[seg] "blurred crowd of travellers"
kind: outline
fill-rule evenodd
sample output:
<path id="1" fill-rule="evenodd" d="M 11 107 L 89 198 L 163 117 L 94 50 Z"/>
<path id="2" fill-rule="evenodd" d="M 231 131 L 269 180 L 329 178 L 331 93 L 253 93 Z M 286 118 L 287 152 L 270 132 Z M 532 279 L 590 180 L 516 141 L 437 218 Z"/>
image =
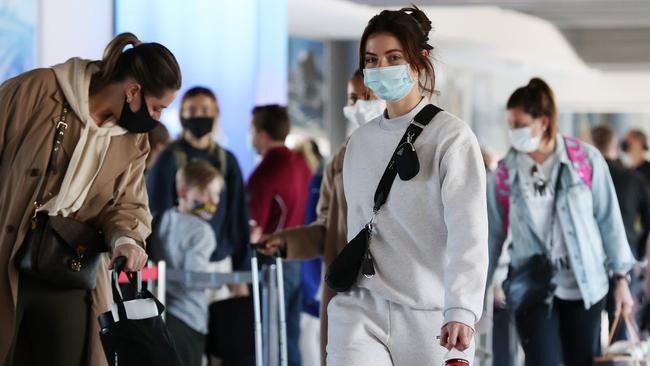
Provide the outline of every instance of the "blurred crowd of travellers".
<path id="1" fill-rule="evenodd" d="M 148 260 L 165 261 L 170 269 L 200 272 L 250 271 L 253 242 L 263 255 L 285 257 L 284 280 L 289 365 L 408 365 L 472 363 L 476 352 L 475 333 L 493 332 L 492 360 L 495 365 L 513 365 L 512 339 L 518 338 L 527 365 L 611 365 L 616 355 L 626 362 L 639 362 L 649 355 L 638 333 L 650 327 L 650 315 L 644 304 L 650 289 L 646 252 L 650 226 L 650 166 L 646 134 L 638 129 L 618 137 L 608 125 L 594 128 L 589 143 L 560 134 L 554 91 L 539 77 L 514 91 L 507 102 L 505 127 L 512 148 L 498 163 L 480 144 L 466 122 L 431 104 L 436 84 L 429 41 L 431 21 L 418 7 L 384 11 L 370 19 L 361 38 L 358 70 L 350 76 L 341 122 L 351 135 L 327 163 L 314 140 L 302 142 L 292 150 L 284 144 L 292 127 L 286 106 L 259 105 L 251 111 L 249 144 L 262 159 L 245 183 L 236 156 L 216 142 L 222 107 L 211 89 L 194 85 L 180 99 L 181 134 L 174 141 L 160 120 L 161 111 L 172 103 L 181 87 L 180 67 L 170 51 L 158 43 L 142 43 L 131 33 L 118 34 L 108 45 L 101 62 L 73 58 L 52 68 L 31 70 L 1 84 L 0 96 L 0 312 L 0 363 L 7 365 L 104 365 L 106 361 L 95 319 L 111 305 L 109 271 L 122 256 L 125 271 L 139 272 Z M 254 365 L 251 291 L 248 284 L 232 284 L 209 290 L 168 283 L 165 324 L 180 360 L 187 366 L 206 364 Z M 612 325 L 611 337 L 602 343 L 603 313 Z M 494 299 L 494 306 L 486 306 L 484 298 Z"/>

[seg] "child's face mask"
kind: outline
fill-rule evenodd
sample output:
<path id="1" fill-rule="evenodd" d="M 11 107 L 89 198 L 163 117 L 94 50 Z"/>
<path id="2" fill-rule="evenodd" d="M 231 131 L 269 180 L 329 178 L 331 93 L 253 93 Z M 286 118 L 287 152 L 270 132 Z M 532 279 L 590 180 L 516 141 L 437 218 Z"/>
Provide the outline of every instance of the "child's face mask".
<path id="1" fill-rule="evenodd" d="M 194 200 L 192 206 L 193 207 L 191 212 L 195 215 L 209 222 L 214 216 L 217 210 L 217 206 L 210 202 L 201 202 Z"/>
<path id="2" fill-rule="evenodd" d="M 184 207 L 189 208 L 191 213 L 207 221 L 212 220 L 218 208 L 223 183 L 219 180 L 215 179 L 210 184 L 203 188 L 196 187 L 192 187 L 188 189 L 183 193 Z"/>

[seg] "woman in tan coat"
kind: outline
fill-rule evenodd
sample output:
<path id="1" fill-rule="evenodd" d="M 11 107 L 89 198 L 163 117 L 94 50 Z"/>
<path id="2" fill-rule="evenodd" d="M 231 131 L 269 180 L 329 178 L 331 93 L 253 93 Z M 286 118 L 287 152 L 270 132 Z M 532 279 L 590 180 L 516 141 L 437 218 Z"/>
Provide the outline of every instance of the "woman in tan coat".
<path id="1" fill-rule="evenodd" d="M 260 241 L 266 244 L 266 249 L 260 251 L 267 255 L 273 255 L 279 247 L 285 253 L 287 259 L 311 259 L 323 256 L 325 268 L 330 264 L 347 243 L 347 206 L 343 189 L 342 169 L 346 148 L 345 143 L 337 152 L 333 159 L 327 166 L 325 170 L 319 199 L 317 207 L 317 220 L 308 226 L 281 231 L 270 236 L 263 237 Z M 381 113 L 385 105 L 364 85 L 362 72 L 357 70 L 348 83 L 348 105 L 343 111 L 353 128 L 363 124 Z M 323 290 L 320 315 L 321 321 L 321 363 L 325 366 L 327 337 L 327 305 L 336 293 L 324 285 Z"/>
<path id="2" fill-rule="evenodd" d="M 103 60 L 93 62 L 76 58 L 51 68 L 29 71 L 0 85 L 0 215 L 0 365 L 106 365 L 106 360 L 98 338 L 97 315 L 107 310 L 111 301 L 108 269 L 112 264 L 105 255 L 97 271 L 96 287 L 92 290 L 69 289 L 20 272 L 15 266 L 14 257 L 26 238 L 41 182 L 45 184 L 39 212 L 68 217 L 84 222 L 103 232 L 113 260 L 119 256 L 127 257 L 126 271 L 138 271 L 147 260 L 142 244 L 150 231 L 150 218 L 143 176 L 148 148 L 146 132 L 157 125 L 161 111 L 172 102 L 181 84 L 180 69 L 173 55 L 164 46 L 153 43 L 141 43 L 133 34 L 120 34 L 107 45 Z M 63 113 L 67 124 L 61 145 L 53 165 L 57 167 L 44 179 L 54 142 L 55 131 Z"/>

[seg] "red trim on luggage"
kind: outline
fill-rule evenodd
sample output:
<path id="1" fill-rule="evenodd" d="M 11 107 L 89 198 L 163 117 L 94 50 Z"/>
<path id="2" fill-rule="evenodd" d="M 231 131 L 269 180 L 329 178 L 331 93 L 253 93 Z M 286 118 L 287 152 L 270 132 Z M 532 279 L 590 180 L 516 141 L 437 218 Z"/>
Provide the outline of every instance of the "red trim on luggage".
<path id="1" fill-rule="evenodd" d="M 158 268 L 156 267 L 146 267 L 142 269 L 141 273 L 142 277 L 142 281 L 157 280 L 158 278 Z M 125 273 L 120 273 L 119 279 L 119 283 L 129 283 L 128 279 Z"/>

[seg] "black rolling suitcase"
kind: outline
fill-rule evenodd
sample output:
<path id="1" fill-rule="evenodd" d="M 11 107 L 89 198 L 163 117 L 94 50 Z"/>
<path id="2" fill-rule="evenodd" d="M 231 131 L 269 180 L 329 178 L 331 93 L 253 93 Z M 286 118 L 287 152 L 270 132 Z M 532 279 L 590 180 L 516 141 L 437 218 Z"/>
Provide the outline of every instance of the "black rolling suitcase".
<path id="1" fill-rule="evenodd" d="M 253 309 L 253 297 L 238 297 L 215 302 L 209 306 L 209 322 L 208 327 L 209 331 L 206 341 L 206 349 L 208 354 L 216 357 L 222 360 L 222 366 L 255 366 L 254 328 Z"/>

